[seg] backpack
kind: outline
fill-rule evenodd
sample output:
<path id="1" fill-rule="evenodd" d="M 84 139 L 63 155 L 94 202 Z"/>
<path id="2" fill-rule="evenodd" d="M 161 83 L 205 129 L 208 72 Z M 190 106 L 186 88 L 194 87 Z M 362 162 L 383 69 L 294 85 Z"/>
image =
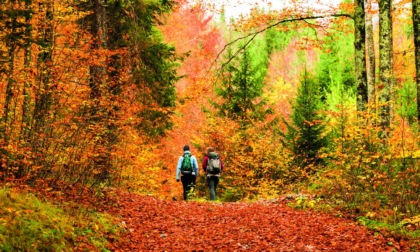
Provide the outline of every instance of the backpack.
<path id="1" fill-rule="evenodd" d="M 208 156 L 208 159 L 206 171 L 209 174 L 220 174 L 221 172 L 221 162 L 219 154 L 218 154 L 215 152 L 210 152 Z"/>
<path id="2" fill-rule="evenodd" d="M 181 173 L 184 175 L 191 175 L 193 171 L 193 167 L 192 163 L 191 158 L 192 155 L 189 153 L 187 153 L 183 155 L 183 160 L 181 166 Z"/>

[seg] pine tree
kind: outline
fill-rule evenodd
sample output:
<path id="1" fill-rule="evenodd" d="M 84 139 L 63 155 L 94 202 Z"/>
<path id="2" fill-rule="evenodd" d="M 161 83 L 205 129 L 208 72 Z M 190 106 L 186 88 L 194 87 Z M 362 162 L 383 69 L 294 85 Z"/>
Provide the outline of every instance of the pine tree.
<path id="1" fill-rule="evenodd" d="M 324 119 L 320 111 L 322 107 L 320 96 L 319 83 L 311 76 L 307 73 L 305 73 L 298 89 L 298 94 L 293 106 L 292 119 L 292 125 L 287 122 L 288 132 L 284 142 L 292 151 L 294 155 L 294 160 L 298 166 L 303 167 L 308 173 L 313 172 L 312 166 L 322 162 L 322 158 L 319 157 L 320 150 L 327 145 L 326 137 L 324 135 Z"/>
<path id="2" fill-rule="evenodd" d="M 220 104 L 214 104 L 219 110 L 219 114 L 238 121 L 245 125 L 255 120 L 264 120 L 266 114 L 270 111 L 265 109 L 266 101 L 262 98 L 263 86 L 263 81 L 266 75 L 268 60 L 268 54 L 257 50 L 266 44 L 262 41 L 257 41 L 242 49 L 238 56 L 233 58 L 232 49 L 228 49 L 226 57 L 230 62 L 224 68 L 222 75 L 222 80 L 216 91 L 218 95 L 222 97 L 224 101 Z M 257 46 L 256 43 L 262 43 Z M 262 51 L 267 53 L 267 50 Z"/>

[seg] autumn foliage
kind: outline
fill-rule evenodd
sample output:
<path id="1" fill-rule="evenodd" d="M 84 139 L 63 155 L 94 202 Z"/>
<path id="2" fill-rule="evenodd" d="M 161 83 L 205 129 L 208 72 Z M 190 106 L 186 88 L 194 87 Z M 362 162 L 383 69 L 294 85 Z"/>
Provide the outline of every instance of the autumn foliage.
<path id="1" fill-rule="evenodd" d="M 3 2 L 0 7 L 0 182 L 7 187 L 27 186 L 51 199 L 86 202 L 87 195 L 98 199 L 90 207 L 108 211 L 121 217 L 125 223 L 127 243 L 114 243 L 115 248 L 146 250 L 249 250 L 345 250 L 354 246 L 355 250 L 376 250 L 405 249 L 404 244 L 381 236 L 373 236 L 363 228 L 347 220 L 340 220 L 325 214 L 292 210 L 281 203 L 267 203 L 266 199 L 278 199 L 279 195 L 304 193 L 324 206 L 363 221 L 390 225 L 402 232 L 418 236 L 420 209 L 418 194 L 420 188 L 419 161 L 420 153 L 415 90 L 415 72 L 411 12 L 406 7 L 407 1 L 397 2 L 393 11 L 393 57 L 386 62 L 392 62 L 392 76 L 382 73 L 380 67 L 370 77 L 377 80 L 371 86 L 369 101 L 360 108 L 361 86 L 355 74 L 361 68 L 353 63 L 357 50 L 355 46 L 355 4 L 347 3 L 310 10 L 294 2 L 280 10 L 252 9 L 249 16 L 231 19 L 222 11 L 217 12 L 203 1 L 107 1 L 16 0 Z M 225 165 L 217 193 L 219 202 L 257 201 L 266 203 L 207 204 L 208 190 L 201 166 L 192 203 L 166 201 L 181 199 L 182 185 L 175 181 L 175 166 L 185 144 L 190 146 L 200 165 L 207 148 L 212 145 L 221 156 Z M 380 56 L 378 23 L 373 22 L 374 43 L 370 52 L 378 63 Z M 110 201 L 107 193 L 115 188 L 150 196 L 122 193 Z M 307 72 L 317 91 L 302 94 L 302 85 L 308 81 Z M 224 237 L 223 241 L 207 237 L 211 230 L 218 230 Z M 182 231 L 196 234 L 195 239 L 187 240 Z M 392 81 L 393 88 L 385 86 L 380 77 Z M 384 112 L 389 111 L 389 125 L 384 124 Z M 378 99 L 390 89 L 389 100 Z M 319 125 L 320 130 L 315 133 L 307 129 Z M 379 14 L 374 8 L 367 12 L 375 17 Z M 10 215 L 16 211 L 0 209 Z M 322 146 L 314 147 L 321 139 Z M 184 214 L 189 209 L 194 215 Z"/>

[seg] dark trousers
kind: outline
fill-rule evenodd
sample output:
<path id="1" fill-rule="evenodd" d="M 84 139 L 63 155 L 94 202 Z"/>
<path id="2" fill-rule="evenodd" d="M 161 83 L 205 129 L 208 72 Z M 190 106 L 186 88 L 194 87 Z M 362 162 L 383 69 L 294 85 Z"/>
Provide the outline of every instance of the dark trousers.
<path id="1" fill-rule="evenodd" d="M 209 188 L 210 194 L 210 200 L 216 200 L 216 192 L 217 186 L 219 182 L 219 177 L 217 176 L 211 176 L 207 177 L 207 183 Z"/>
<path id="2" fill-rule="evenodd" d="M 196 181 L 196 177 L 192 175 L 185 175 L 181 176 L 181 181 L 183 185 L 183 194 L 185 202 L 187 199 L 188 201 L 188 195 L 193 188 L 194 188 Z"/>

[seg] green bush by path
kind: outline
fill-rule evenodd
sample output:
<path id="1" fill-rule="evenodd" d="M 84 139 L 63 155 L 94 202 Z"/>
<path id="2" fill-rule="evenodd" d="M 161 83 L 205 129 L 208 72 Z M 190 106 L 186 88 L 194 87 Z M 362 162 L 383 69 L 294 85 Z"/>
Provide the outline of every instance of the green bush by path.
<path id="1" fill-rule="evenodd" d="M 74 250 L 107 251 L 107 239 L 112 238 L 118 231 L 118 227 L 112 223 L 111 217 L 81 209 L 74 210 L 64 210 L 53 206 L 49 203 L 39 199 L 32 194 L 16 193 L 9 189 L 3 189 L 0 189 L 0 201 L 2 205 L 0 208 L 0 251 L 70 251 Z"/>

